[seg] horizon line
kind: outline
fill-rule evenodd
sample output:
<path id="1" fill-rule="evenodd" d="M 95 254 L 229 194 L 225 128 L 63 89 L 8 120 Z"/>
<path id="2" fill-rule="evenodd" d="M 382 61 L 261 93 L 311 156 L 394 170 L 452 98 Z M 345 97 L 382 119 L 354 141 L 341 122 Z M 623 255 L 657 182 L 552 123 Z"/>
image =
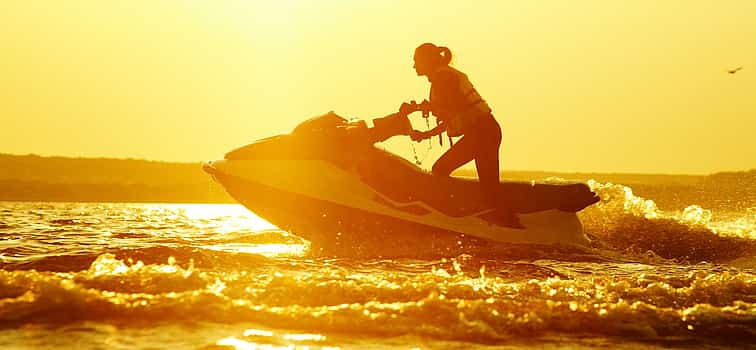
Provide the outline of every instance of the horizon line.
<path id="1" fill-rule="evenodd" d="M 644 175 L 659 176 L 706 176 L 723 173 L 741 173 L 756 172 L 756 167 L 750 169 L 728 170 L 722 170 L 706 173 L 684 173 L 662 172 L 617 171 L 597 171 L 585 170 L 575 171 L 553 170 L 530 170 L 516 169 L 500 170 L 500 173 L 512 172 L 525 173 L 529 172 L 540 173 L 586 174 Z M 35 153 L 19 154 L 0 152 L 0 156 L 23 157 L 54 158 L 59 158 L 77 160 L 105 160 L 128 161 L 136 161 L 156 163 L 179 164 L 185 165 L 194 164 L 201 164 L 207 160 L 187 161 L 157 160 L 144 158 L 124 157 L 120 158 L 111 156 L 82 156 L 60 155 L 44 155 Z M 465 165 L 458 170 L 475 170 L 474 166 Z"/>

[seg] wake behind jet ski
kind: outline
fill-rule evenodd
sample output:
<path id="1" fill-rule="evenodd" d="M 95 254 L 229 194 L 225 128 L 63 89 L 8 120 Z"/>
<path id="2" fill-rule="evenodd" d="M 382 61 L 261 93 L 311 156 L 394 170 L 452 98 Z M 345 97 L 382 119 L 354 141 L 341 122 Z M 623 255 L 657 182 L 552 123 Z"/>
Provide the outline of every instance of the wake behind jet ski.
<path id="1" fill-rule="evenodd" d="M 398 114 L 374 120 L 374 127 L 369 128 L 364 121 L 351 122 L 332 112 L 300 123 L 291 133 L 263 139 L 227 153 L 224 160 L 208 162 L 203 166 L 236 200 L 261 217 L 278 226 L 310 241 L 315 249 L 337 254 L 346 250 L 351 254 L 358 248 L 372 255 L 410 255 L 418 243 L 433 245 L 442 250 L 458 249 L 462 246 L 484 246 L 492 242 L 549 244 L 557 243 L 580 244 L 588 243 L 575 212 L 598 201 L 598 197 L 584 183 L 553 184 L 529 182 L 501 182 L 498 195 L 506 199 L 508 208 L 517 213 L 524 228 L 513 228 L 496 221 L 492 214 L 496 211 L 482 195 L 477 179 L 434 176 L 399 156 L 378 148 L 374 144 L 395 135 L 408 133 L 410 129 L 407 116 Z"/>

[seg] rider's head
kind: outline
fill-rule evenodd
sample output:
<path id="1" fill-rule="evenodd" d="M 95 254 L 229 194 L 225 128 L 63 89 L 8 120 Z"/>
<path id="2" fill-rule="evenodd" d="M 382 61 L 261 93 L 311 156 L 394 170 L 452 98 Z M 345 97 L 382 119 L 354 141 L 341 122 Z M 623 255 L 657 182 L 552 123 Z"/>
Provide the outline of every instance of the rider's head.
<path id="1" fill-rule="evenodd" d="M 452 58 L 452 52 L 446 47 L 439 47 L 432 43 L 424 43 L 416 48 L 414 55 L 414 67 L 418 75 L 427 75 L 444 66 L 448 66 Z"/>

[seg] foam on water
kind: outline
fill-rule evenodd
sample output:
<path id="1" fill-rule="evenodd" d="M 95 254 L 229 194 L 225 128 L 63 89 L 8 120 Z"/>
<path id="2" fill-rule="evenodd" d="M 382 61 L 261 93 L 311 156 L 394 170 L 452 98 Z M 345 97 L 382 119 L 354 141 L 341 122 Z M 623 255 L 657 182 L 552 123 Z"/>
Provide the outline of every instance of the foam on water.
<path id="1" fill-rule="evenodd" d="M 659 210 L 655 202 L 635 195 L 630 187 L 614 184 L 589 181 L 589 185 L 601 198 L 600 202 L 579 214 L 584 223 L 586 231 L 612 247 L 626 253 L 657 256 L 680 261 L 711 261 L 724 262 L 747 256 L 756 255 L 756 242 L 752 239 L 756 228 L 756 221 L 751 211 L 744 213 L 714 213 L 695 204 L 687 206 L 683 211 L 666 212 Z"/>
<path id="2" fill-rule="evenodd" d="M 161 264 L 128 263 L 110 254 L 102 254 L 86 270 L 75 272 L 0 271 L 0 321 L 7 326 L 31 323 L 62 324 L 85 321 L 138 325 L 148 322 L 181 322 L 254 323 L 269 329 L 299 329 L 314 333 L 365 334 L 373 336 L 397 336 L 412 334 L 434 339 L 482 342 L 547 335 L 555 333 L 626 337 L 645 339 L 684 337 L 756 339 L 756 280 L 754 274 L 726 268 L 713 269 L 707 265 L 682 268 L 677 266 L 627 267 L 615 264 L 592 264 L 596 271 L 590 274 L 566 270 L 547 278 L 542 274 L 551 262 L 533 262 L 528 269 L 477 261 L 465 257 L 418 267 L 419 273 L 374 267 L 360 272 L 360 264 L 323 262 L 302 267 L 271 269 L 264 264 L 257 268 L 223 271 L 196 268 L 191 261 L 182 267 L 172 258 Z M 624 275 L 617 276 L 606 272 L 621 269 Z"/>
<path id="3" fill-rule="evenodd" d="M 0 345 L 7 348 L 60 348 L 76 346 L 114 348 L 214 348 L 361 347 L 405 348 L 409 343 L 424 349 L 508 344 L 515 348 L 554 346 L 622 348 L 628 344 L 653 348 L 655 344 L 686 347 L 738 348 L 756 342 L 756 283 L 753 210 L 722 212 L 691 203 L 681 211 L 661 211 L 652 200 L 636 196 L 628 186 L 590 182 L 603 201 L 579 213 L 588 234 L 594 238 L 594 246 L 586 248 L 523 245 L 500 247 L 493 251 L 407 259 L 366 259 L 346 256 L 320 257 L 307 255 L 307 242 L 270 226 L 240 206 L 52 203 L 4 203 L 0 226 Z"/>

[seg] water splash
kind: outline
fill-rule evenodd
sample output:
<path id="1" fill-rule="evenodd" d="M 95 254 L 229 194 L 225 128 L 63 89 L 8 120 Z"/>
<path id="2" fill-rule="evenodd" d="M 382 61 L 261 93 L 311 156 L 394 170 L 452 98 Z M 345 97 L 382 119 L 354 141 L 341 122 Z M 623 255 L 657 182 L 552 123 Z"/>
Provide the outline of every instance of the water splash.
<path id="1" fill-rule="evenodd" d="M 685 208 L 679 216 L 675 216 L 680 222 L 695 226 L 702 226 L 709 227 L 712 217 L 712 212 L 701 207 L 697 205 L 692 205 Z"/>
<path id="2" fill-rule="evenodd" d="M 682 261 L 726 261 L 756 254 L 756 242 L 749 237 L 756 226 L 738 221 L 743 227 L 732 230 L 732 221 L 727 224 L 717 223 L 713 212 L 696 205 L 691 205 L 679 212 L 665 212 L 659 209 L 654 201 L 635 195 L 630 187 L 611 183 L 600 183 L 591 179 L 588 184 L 601 198 L 600 202 L 580 213 L 587 231 L 591 234 L 602 239 L 617 249 L 636 257 L 671 259 Z"/>
<path id="3" fill-rule="evenodd" d="M 592 179 L 587 182 L 592 191 L 596 192 L 602 200 L 595 205 L 599 208 L 608 213 L 625 213 L 647 218 L 651 219 L 660 217 L 661 214 L 654 201 L 634 195 L 632 189 L 626 186 L 610 183 L 602 184 Z"/>

